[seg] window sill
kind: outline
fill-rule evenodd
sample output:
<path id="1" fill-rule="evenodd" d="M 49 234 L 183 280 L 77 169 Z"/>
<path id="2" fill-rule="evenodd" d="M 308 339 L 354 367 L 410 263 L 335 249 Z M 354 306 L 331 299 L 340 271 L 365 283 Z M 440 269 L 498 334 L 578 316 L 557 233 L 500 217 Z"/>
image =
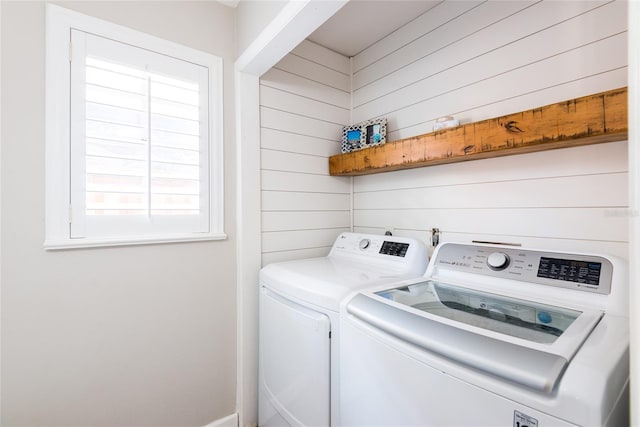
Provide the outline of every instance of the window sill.
<path id="1" fill-rule="evenodd" d="M 78 239 L 46 240 L 42 247 L 47 251 L 51 251 L 90 248 L 129 246 L 133 246 L 155 244 L 180 243 L 222 240 L 226 240 L 228 236 L 224 233 L 210 233 L 199 236 L 195 235 L 182 235 L 164 236 L 160 237 L 156 236 L 124 238 L 102 238 L 98 239 L 86 238 Z"/>

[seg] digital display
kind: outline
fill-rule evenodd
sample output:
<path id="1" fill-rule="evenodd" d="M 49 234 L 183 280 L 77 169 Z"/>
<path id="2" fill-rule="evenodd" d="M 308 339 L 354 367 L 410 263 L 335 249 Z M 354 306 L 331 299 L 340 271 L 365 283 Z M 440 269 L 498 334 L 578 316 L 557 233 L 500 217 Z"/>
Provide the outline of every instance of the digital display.
<path id="1" fill-rule="evenodd" d="M 590 285 L 598 286 L 600 282 L 600 276 L 602 264 L 598 262 L 571 260 L 541 257 L 537 275 L 538 277 L 580 283 Z"/>
<path id="2" fill-rule="evenodd" d="M 384 241 L 379 252 L 381 254 L 401 257 L 405 257 L 409 247 L 409 243 L 403 243 L 387 241 Z"/>

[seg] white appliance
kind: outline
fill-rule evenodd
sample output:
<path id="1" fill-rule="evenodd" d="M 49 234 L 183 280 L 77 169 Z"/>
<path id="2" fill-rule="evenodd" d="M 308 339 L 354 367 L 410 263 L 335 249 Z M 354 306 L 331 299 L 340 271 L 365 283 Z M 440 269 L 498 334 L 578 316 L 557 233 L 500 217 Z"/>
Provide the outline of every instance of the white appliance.
<path id="1" fill-rule="evenodd" d="M 427 264 L 427 253 L 425 245 L 413 239 L 398 237 L 343 232 L 336 240 L 328 256 L 316 258 L 270 264 L 260 271 L 259 378 L 259 426 L 328 426 L 335 423 L 339 401 L 337 392 L 339 327 L 339 308 L 341 300 L 354 291 L 367 287 L 389 283 L 424 274 Z"/>
<path id="2" fill-rule="evenodd" d="M 503 426 L 526 427 L 567 426 L 628 426 L 629 347 L 628 290 L 627 266 L 620 260 L 591 255 L 562 253 L 493 246 L 445 243 L 436 248 L 424 277 L 388 285 L 374 286 L 346 299 L 341 308 L 341 347 L 340 424 L 346 426 Z"/>

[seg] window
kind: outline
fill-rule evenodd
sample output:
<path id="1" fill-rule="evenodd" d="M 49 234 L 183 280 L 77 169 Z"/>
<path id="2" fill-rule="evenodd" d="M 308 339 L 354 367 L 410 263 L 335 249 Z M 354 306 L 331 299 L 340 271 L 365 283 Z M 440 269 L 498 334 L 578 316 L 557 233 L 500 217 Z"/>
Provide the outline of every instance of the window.
<path id="1" fill-rule="evenodd" d="M 55 248 L 224 238 L 223 228 L 221 60 L 217 57 L 48 4 L 47 31 L 47 177 L 46 248 Z"/>

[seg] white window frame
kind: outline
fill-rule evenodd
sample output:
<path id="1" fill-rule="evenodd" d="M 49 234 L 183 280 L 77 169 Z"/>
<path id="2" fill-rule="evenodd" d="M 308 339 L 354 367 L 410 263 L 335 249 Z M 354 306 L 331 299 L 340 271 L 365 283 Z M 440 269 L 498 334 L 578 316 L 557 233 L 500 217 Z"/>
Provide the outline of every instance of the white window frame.
<path id="1" fill-rule="evenodd" d="M 46 167 L 45 234 L 44 248 L 48 250 L 87 247 L 111 246 L 226 239 L 224 231 L 223 134 L 223 74 L 222 59 L 213 55 L 158 38 L 135 30 L 72 11 L 55 5 L 47 4 L 46 31 L 46 134 L 45 143 L 46 147 L 45 162 Z M 142 235 L 128 235 L 124 237 L 92 237 L 72 238 L 70 225 L 72 220 L 70 202 L 71 198 L 70 125 L 71 116 L 70 109 L 70 36 L 72 28 L 104 37 L 203 66 L 208 68 L 209 92 L 209 230 L 204 232 Z"/>

